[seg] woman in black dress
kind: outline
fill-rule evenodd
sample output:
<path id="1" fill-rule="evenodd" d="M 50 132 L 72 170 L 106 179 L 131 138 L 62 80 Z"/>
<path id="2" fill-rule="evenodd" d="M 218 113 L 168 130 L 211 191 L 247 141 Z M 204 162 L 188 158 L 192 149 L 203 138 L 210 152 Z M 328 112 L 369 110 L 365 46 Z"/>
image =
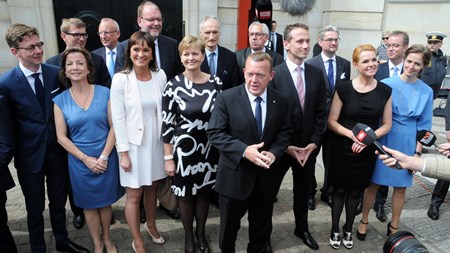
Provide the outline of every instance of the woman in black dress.
<path id="1" fill-rule="evenodd" d="M 378 69 L 376 50 L 372 45 L 360 45 L 354 49 L 352 57 L 354 66 L 359 74 L 355 79 L 339 84 L 336 88 L 328 120 L 328 126 L 333 132 L 331 139 L 334 147 L 329 174 L 330 184 L 334 186 L 332 197 L 332 226 L 330 238 L 330 243 L 333 248 L 338 249 L 341 243 L 339 221 L 344 205 L 346 209 L 346 221 L 343 227 L 343 235 L 342 242 L 346 248 L 350 249 L 353 245 L 352 233 L 351 233 L 357 209 L 359 193 L 369 186 L 376 159 L 373 145 L 367 146 L 357 140 L 352 132 L 352 128 L 358 123 L 366 124 L 374 130 L 378 138 L 386 134 L 390 129 L 392 122 L 391 88 L 384 84 L 375 80 L 374 76 Z"/>
<path id="2" fill-rule="evenodd" d="M 209 207 L 209 195 L 215 184 L 215 179 L 219 154 L 207 139 L 206 131 L 216 96 L 221 90 L 222 84 L 219 78 L 210 75 L 201 71 L 200 67 L 205 57 L 205 42 L 193 36 L 187 36 L 180 42 L 179 50 L 182 63 L 186 70 L 168 82 L 164 89 L 162 102 L 163 118 L 163 126 L 162 131 L 164 147 L 165 170 L 169 176 L 174 176 L 172 190 L 178 198 L 180 215 L 185 231 L 185 252 L 194 252 L 194 243 L 193 220 L 195 216 L 196 222 L 195 238 L 197 237 L 201 252 L 210 252 L 205 233 L 205 225 Z"/>

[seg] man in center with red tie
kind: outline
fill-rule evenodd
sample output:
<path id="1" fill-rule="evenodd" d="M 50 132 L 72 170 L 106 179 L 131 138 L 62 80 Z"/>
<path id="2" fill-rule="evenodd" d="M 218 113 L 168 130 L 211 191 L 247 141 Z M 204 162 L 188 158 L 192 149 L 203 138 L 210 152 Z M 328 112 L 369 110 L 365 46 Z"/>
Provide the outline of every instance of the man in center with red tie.
<path id="1" fill-rule="evenodd" d="M 293 131 L 291 135 L 290 143 L 285 154 L 280 161 L 278 167 L 279 176 L 277 183 L 280 185 L 287 171 L 291 168 L 293 177 L 293 184 L 294 202 L 293 207 L 295 219 L 295 225 L 294 234 L 301 239 L 310 249 L 317 250 L 319 246 L 311 234 L 308 227 L 308 208 L 307 204 L 309 179 L 314 171 L 319 144 L 324 131 L 326 116 L 325 112 L 326 96 L 326 83 L 321 70 L 314 66 L 304 62 L 309 53 L 310 47 L 310 38 L 308 25 L 297 23 L 295 24 L 287 25 L 284 32 L 284 47 L 287 52 L 287 59 L 281 64 L 274 68 L 275 74 L 270 85 L 287 97 L 290 111 L 291 124 Z"/>

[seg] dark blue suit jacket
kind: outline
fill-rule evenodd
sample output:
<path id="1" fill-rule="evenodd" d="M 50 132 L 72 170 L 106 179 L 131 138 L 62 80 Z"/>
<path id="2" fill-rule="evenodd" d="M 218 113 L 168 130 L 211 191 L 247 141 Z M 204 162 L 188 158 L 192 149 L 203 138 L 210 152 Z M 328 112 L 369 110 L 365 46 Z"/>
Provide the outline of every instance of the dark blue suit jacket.
<path id="1" fill-rule="evenodd" d="M 378 70 L 374 77 L 377 81 L 380 81 L 386 78 L 390 77 L 389 74 L 389 66 L 388 62 L 384 62 L 386 63 L 383 63 L 378 66 Z"/>
<path id="2" fill-rule="evenodd" d="M 94 75 L 94 84 L 105 86 L 109 88 L 111 85 L 111 78 L 107 69 L 106 64 L 102 57 L 96 54 L 91 53 L 91 57 L 93 62 L 95 72 Z M 48 59 L 47 59 L 46 63 L 60 67 L 61 67 L 61 61 L 62 53 L 59 54 L 54 56 Z"/>
<path id="3" fill-rule="evenodd" d="M 236 56 L 233 52 L 223 47 L 218 46 L 218 50 L 217 67 L 216 75 L 221 79 L 223 84 L 222 89 L 223 90 L 233 87 L 238 85 L 238 66 Z M 207 57 L 205 53 L 205 58 L 201 65 L 201 69 L 203 72 L 210 73 Z"/>
<path id="4" fill-rule="evenodd" d="M 0 94 L 0 114 L 2 119 L 0 121 L 0 193 L 5 192 L 15 186 L 14 181 L 9 170 L 8 165 L 12 159 L 13 156 L 15 139 L 14 132 L 14 126 L 8 101 L 6 97 L 2 94 Z"/>
<path id="5" fill-rule="evenodd" d="M 61 158 L 67 155 L 63 149 L 57 143 L 52 100 L 56 95 L 60 94 L 63 89 L 58 77 L 59 68 L 51 65 L 42 64 L 42 73 L 44 82 L 45 100 L 45 114 L 42 109 L 31 87 L 21 69 L 17 66 L 0 77 L 0 94 L 6 97 L 12 115 L 16 141 L 14 156 L 15 167 L 19 170 L 24 170 L 30 173 L 37 173 L 42 169 L 47 146 L 47 144 L 55 144 L 56 149 L 61 153 Z"/>
<path id="6" fill-rule="evenodd" d="M 167 77 L 168 82 L 170 80 L 182 72 L 182 67 L 180 57 L 178 51 L 178 45 L 177 41 L 169 37 L 162 35 L 158 35 L 158 46 L 160 55 L 160 59 L 161 63 L 160 62 L 161 69 L 163 69 Z M 128 44 L 128 39 L 120 43 L 119 43 L 117 47 L 124 51 L 126 55 L 126 52 Z M 124 67 L 125 65 L 125 58 L 117 58 L 115 62 L 121 61 Z"/>
<path id="7" fill-rule="evenodd" d="M 116 58 L 114 69 L 114 73 L 116 73 L 122 70 L 123 68 L 123 60 L 125 57 L 125 52 L 123 49 L 123 47 L 116 46 L 117 53 Z M 101 56 L 105 63 L 106 63 L 106 51 L 105 47 L 101 47 L 91 52 L 100 56 Z M 122 60 L 117 60 L 120 59 Z"/>
<path id="8" fill-rule="evenodd" d="M 257 180 L 259 180 L 259 192 L 267 199 L 274 199 L 278 190 L 278 186 L 274 179 L 277 174 L 275 162 L 270 169 L 263 169 L 255 165 L 243 157 L 244 152 L 248 145 L 264 142 L 264 147 L 260 150 L 265 150 L 270 152 L 276 156 L 277 161 L 283 156 L 288 145 L 290 133 L 289 114 L 289 110 L 286 98 L 282 96 L 279 92 L 269 88 L 267 90 L 267 103 L 266 118 L 262 137 L 260 140 L 257 133 L 253 112 L 244 84 L 227 90 L 221 93 L 217 96 L 212 114 L 210 118 L 207 132 L 209 140 L 220 152 L 215 189 L 221 194 L 233 199 L 244 200 L 250 196 Z"/>

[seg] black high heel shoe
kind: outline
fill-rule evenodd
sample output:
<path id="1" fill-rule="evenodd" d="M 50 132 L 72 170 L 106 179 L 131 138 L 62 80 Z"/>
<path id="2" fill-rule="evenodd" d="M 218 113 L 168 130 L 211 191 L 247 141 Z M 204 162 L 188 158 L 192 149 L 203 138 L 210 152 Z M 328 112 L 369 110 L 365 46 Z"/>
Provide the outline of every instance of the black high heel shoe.
<path id="1" fill-rule="evenodd" d="M 194 234 L 195 238 L 195 240 L 198 244 L 200 251 L 200 252 L 205 253 L 211 253 L 211 250 L 206 240 L 203 242 L 200 241 L 198 236 L 196 231 Z"/>
<path id="2" fill-rule="evenodd" d="M 387 225 L 387 236 L 390 236 L 392 233 L 391 229 L 396 230 L 395 233 L 398 229 L 398 227 L 395 227 L 391 226 L 391 222 L 390 221 Z"/>
<path id="3" fill-rule="evenodd" d="M 364 241 L 366 237 L 367 231 L 367 227 L 366 229 L 366 233 L 363 233 L 365 234 L 359 232 L 359 229 L 357 229 L 357 239 L 361 241 Z M 368 222 L 364 222 L 361 220 L 360 219 L 360 223 L 367 226 L 369 224 Z"/>

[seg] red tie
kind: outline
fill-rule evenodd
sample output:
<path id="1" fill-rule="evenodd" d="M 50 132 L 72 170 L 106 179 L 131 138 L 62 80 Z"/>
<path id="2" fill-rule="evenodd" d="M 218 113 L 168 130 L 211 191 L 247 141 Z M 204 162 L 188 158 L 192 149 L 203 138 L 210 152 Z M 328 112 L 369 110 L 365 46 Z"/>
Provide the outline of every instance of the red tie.
<path id="1" fill-rule="evenodd" d="M 297 81 L 296 86 L 297 84 L 297 90 L 299 99 L 302 109 L 303 111 L 304 109 L 305 93 L 305 89 L 303 79 L 301 74 L 302 70 L 302 68 L 303 67 L 299 66 L 295 69 L 297 69 Z"/>

